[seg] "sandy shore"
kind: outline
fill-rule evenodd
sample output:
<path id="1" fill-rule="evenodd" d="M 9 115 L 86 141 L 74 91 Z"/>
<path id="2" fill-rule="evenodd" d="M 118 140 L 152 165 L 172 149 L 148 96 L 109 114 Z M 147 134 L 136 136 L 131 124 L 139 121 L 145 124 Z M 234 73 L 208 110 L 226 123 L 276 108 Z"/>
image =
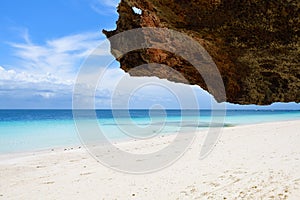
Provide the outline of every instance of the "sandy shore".
<path id="1" fill-rule="evenodd" d="M 300 199 L 300 121 L 287 121 L 225 128 L 216 147 L 210 155 L 203 160 L 199 160 L 200 145 L 206 133 L 199 133 L 196 140 L 184 156 L 172 165 L 155 173 L 139 175 L 133 175 L 114 171 L 98 163 L 84 148 L 60 149 L 29 153 L 18 154 L 0 155 L 0 199 Z M 172 141 L 172 136 L 161 138 L 157 138 L 147 142 L 130 142 L 120 145 L 129 150 L 140 152 L 151 147 L 158 148 L 165 145 Z"/>

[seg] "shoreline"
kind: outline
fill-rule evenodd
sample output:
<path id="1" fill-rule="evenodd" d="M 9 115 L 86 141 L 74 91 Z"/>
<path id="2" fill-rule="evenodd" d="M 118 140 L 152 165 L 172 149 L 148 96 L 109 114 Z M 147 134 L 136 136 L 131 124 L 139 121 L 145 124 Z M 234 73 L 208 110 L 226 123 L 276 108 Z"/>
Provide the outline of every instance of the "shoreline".
<path id="1" fill-rule="evenodd" d="M 22 155 L 26 156 L 27 155 L 42 153 L 57 151 L 66 151 L 80 149 L 85 149 L 84 144 L 82 144 L 80 138 L 77 139 L 80 141 L 80 143 L 78 144 L 62 145 L 58 145 L 53 147 L 49 147 L 31 150 L 22 150 L 11 152 L 0 152 L 0 162 L 2 157 L 7 157 L 10 155 L 20 156 Z M 266 124 L 266 125 L 275 123 L 275 124 L 283 122 L 295 122 L 299 121 L 300 123 L 300 119 L 286 119 L 288 120 L 269 121 L 265 122 L 253 123 L 245 124 L 241 124 L 227 123 L 230 126 L 225 126 L 221 129 L 226 129 L 230 128 L 241 127 L 253 126 L 257 125 Z M 134 142 L 139 140 L 136 139 L 115 139 L 111 140 L 112 144 L 121 144 Z M 175 135 L 177 134 L 167 132 L 157 137 L 159 138 L 168 137 L 170 137 Z M 209 129 L 200 129 L 202 130 L 197 130 L 195 134 L 206 132 Z M 227 124 L 224 121 L 224 125 Z M 77 136 L 78 138 L 78 134 L 76 134 Z"/>

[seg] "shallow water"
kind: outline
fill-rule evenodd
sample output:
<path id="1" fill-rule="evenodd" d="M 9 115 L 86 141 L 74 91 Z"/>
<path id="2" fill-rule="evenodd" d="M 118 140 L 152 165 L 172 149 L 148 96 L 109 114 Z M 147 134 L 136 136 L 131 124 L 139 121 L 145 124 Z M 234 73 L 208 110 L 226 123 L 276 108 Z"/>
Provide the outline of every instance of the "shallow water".
<path id="1" fill-rule="evenodd" d="M 254 110 L 226 110 L 226 116 L 222 117 L 223 112 L 219 111 L 215 112 L 212 118 L 212 111 L 208 110 L 134 110 L 100 110 L 90 112 L 84 110 L 77 112 L 77 124 L 81 124 L 81 122 L 92 122 L 93 113 L 96 118 L 94 121 L 105 136 L 111 140 L 125 140 L 135 138 L 146 138 L 164 134 L 171 134 L 188 131 L 206 129 L 212 126 L 223 127 L 276 121 L 300 119 L 300 111 L 294 111 L 286 110 L 276 111 L 266 110 L 262 111 Z M 74 120 L 72 110 L 0 110 L 0 153 L 3 153 L 38 150 L 66 146 L 81 145 Z"/>

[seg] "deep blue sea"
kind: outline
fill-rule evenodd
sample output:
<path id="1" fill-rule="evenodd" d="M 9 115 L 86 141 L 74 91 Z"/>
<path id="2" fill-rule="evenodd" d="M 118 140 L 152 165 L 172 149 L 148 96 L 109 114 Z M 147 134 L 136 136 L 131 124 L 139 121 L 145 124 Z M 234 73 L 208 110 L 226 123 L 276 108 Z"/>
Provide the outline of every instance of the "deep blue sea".
<path id="1" fill-rule="evenodd" d="M 123 133 L 121 127 L 127 127 L 136 126 L 144 129 L 150 132 L 160 132 L 160 134 L 174 134 L 183 127 L 190 127 L 198 129 L 206 129 L 210 126 L 236 126 L 246 124 L 252 124 L 265 122 L 300 119 L 300 111 L 284 110 L 227 110 L 223 119 L 222 115 L 225 114 L 221 111 L 215 111 L 214 115 L 217 121 L 212 121 L 212 110 L 123 110 L 97 110 L 92 112 L 95 114 L 97 122 L 102 131 L 105 132 L 105 136 L 112 140 L 121 140 L 131 138 Z M 59 147 L 81 145 L 75 124 L 72 110 L 0 110 L 0 153 L 4 153 L 30 151 L 40 150 Z M 88 111 L 82 110 L 79 115 L 79 120 L 89 120 L 93 117 Z M 151 122 L 152 126 L 148 126 Z"/>

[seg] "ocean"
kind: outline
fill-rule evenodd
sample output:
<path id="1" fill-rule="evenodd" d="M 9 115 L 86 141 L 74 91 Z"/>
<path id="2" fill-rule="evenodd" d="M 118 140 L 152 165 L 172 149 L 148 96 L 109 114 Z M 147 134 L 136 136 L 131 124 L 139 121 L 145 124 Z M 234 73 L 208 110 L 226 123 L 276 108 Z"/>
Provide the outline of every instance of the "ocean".
<path id="1" fill-rule="evenodd" d="M 94 113 L 100 129 L 105 132 L 105 136 L 111 140 L 117 140 L 115 141 L 130 139 L 131 135 L 125 134 L 123 128 L 134 132 L 137 137 L 139 133 L 146 134 L 142 131 L 134 131 L 135 130 L 146 130 L 147 134 L 151 133 L 168 135 L 176 133 L 184 127 L 188 127 L 194 130 L 206 129 L 212 126 L 223 126 L 225 127 L 276 121 L 300 119 L 300 111 L 288 110 L 226 110 L 226 115 L 222 117 L 224 113 L 220 111 L 214 112 L 214 116 L 217 118 L 218 122 L 212 121 L 212 110 L 95 110 Z M 0 153 L 6 153 L 32 151 L 54 148 L 72 146 L 82 146 L 77 131 L 72 110 L 0 110 Z M 91 115 L 86 110 L 81 110 L 79 120 L 91 120 Z M 138 127 L 133 129 L 131 127 Z"/>

